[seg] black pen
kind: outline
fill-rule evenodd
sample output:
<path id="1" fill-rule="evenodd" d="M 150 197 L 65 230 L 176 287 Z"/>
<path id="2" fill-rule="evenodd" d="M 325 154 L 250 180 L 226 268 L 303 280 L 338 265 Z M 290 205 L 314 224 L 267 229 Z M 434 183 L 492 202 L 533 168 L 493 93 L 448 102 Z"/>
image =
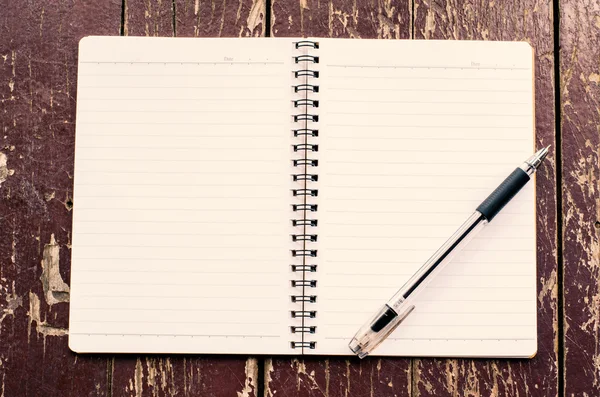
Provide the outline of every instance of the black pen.
<path id="1" fill-rule="evenodd" d="M 349 344 L 350 349 L 361 358 L 365 357 L 389 336 L 415 308 L 414 301 L 416 297 L 426 286 L 431 280 L 450 260 L 454 255 L 472 239 L 474 235 L 490 222 L 513 197 L 525 186 L 547 155 L 549 146 L 533 155 L 514 171 L 477 207 L 475 211 L 460 227 L 427 261 L 371 319 L 360 328 Z"/>

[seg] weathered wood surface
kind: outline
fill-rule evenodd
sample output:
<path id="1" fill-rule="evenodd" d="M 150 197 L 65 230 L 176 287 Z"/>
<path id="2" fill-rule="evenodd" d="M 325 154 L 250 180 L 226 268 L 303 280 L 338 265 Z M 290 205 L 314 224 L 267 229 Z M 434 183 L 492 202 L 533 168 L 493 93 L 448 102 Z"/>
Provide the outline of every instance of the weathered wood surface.
<path id="1" fill-rule="evenodd" d="M 538 174 L 536 190 L 537 195 L 538 265 L 538 354 L 531 360 L 416 360 L 414 373 L 415 395 L 426 396 L 452 396 L 456 395 L 481 396 L 493 395 L 506 396 L 556 396 L 558 391 L 558 314 L 556 192 L 554 87 L 553 82 L 554 53 L 552 3 L 533 0 L 509 0 L 497 1 L 469 0 L 465 1 L 451 0 L 430 1 L 415 0 L 415 39 L 422 39 L 526 40 L 533 46 L 535 51 L 536 125 L 537 147 L 552 145 L 553 151 Z"/>
<path id="2" fill-rule="evenodd" d="M 239 0 L 233 4 L 223 2 L 199 0 L 125 0 L 123 34 L 137 36 L 171 36 L 194 37 L 231 37 L 264 36 L 265 29 L 266 7 L 264 0 Z"/>
<path id="3" fill-rule="evenodd" d="M 77 41 L 86 34 L 116 34 L 176 36 L 258 36 L 265 34 L 265 0 L 239 0 L 235 3 L 193 0 L 125 0 L 124 23 L 121 27 L 122 0 L 87 1 L 0 1 L 0 171 L 0 396 L 123 396 L 226 395 L 257 396 L 259 361 L 242 357 L 104 356 L 74 355 L 67 348 L 72 180 Z M 320 357 L 301 360 L 280 358 L 265 360 L 265 396 L 353 396 L 462 395 L 553 396 L 558 395 L 558 348 L 557 295 L 564 291 L 564 396 L 600 396 L 599 289 L 599 152 L 599 71 L 600 5 L 592 0 L 562 0 L 561 4 L 561 63 L 564 286 L 557 286 L 555 156 L 551 158 L 538 177 L 539 351 L 534 360 L 433 360 L 371 359 L 364 361 Z M 418 0 L 411 2 L 272 0 L 271 35 L 377 38 L 434 38 L 528 40 L 536 50 L 536 88 L 538 145 L 554 144 L 553 38 L 551 4 L 529 0 L 492 1 Z"/>
<path id="4" fill-rule="evenodd" d="M 600 390 L 600 205 L 600 167 L 599 163 L 600 131 L 600 2 L 584 0 L 564 0 L 559 3 L 561 11 L 560 36 L 561 52 L 560 56 L 563 186 L 562 192 L 563 204 L 563 248 L 564 284 L 563 288 L 565 313 L 564 320 L 564 376 L 565 396 L 600 396 Z"/>
<path id="5" fill-rule="evenodd" d="M 106 1 L 99 5 L 94 1 L 37 1 L 15 2 L 11 0 L 0 0 L 0 140 L 0 314 L 0 396 L 107 396 L 107 357 L 75 356 L 67 347 L 70 254 L 69 250 L 71 223 L 75 104 L 78 40 L 85 34 L 119 34 L 121 7 L 120 0 Z"/>
<path id="6" fill-rule="evenodd" d="M 410 39 L 412 16 L 412 0 L 402 0 L 397 2 L 372 0 L 356 1 L 351 2 L 340 0 L 319 1 L 313 0 L 273 0 L 271 10 L 271 35 L 282 37 L 336 37 Z"/>
<path id="7" fill-rule="evenodd" d="M 265 2 L 240 0 L 232 12 L 229 4 L 194 0 L 156 0 L 150 1 L 126 0 L 123 15 L 122 0 L 94 1 L 52 0 L 19 2 L 0 0 L 0 126 L 2 130 L 0 150 L 0 309 L 0 396 L 158 396 L 256 396 L 258 376 L 257 359 L 241 357 L 198 357 L 75 355 L 67 347 L 69 287 L 74 131 L 78 40 L 85 35 L 118 35 L 121 31 L 133 35 L 151 35 L 172 36 L 197 35 L 257 36 L 264 32 Z M 121 26 L 122 14 L 126 23 Z"/>

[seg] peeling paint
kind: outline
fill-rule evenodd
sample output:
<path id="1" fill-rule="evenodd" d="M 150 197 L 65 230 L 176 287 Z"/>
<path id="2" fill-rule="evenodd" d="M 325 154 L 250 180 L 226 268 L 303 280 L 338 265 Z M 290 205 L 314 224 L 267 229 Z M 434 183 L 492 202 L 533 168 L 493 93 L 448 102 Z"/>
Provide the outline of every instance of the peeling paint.
<path id="1" fill-rule="evenodd" d="M 330 376 L 331 378 L 330 369 L 330 362 L 327 358 L 327 360 L 325 360 L 325 397 L 329 397 L 330 383 Z"/>
<path id="2" fill-rule="evenodd" d="M 13 175 L 14 174 L 14 170 L 10 169 L 8 169 L 7 164 L 7 157 L 4 153 L 0 152 L 0 187 L 2 183 L 2 182 L 6 181 L 8 177 Z"/>
<path id="3" fill-rule="evenodd" d="M 266 359 L 264 365 L 264 389 L 266 393 L 266 397 L 274 397 L 274 393 L 271 389 L 271 384 L 273 380 L 272 375 L 274 371 L 273 360 L 271 359 Z"/>
<path id="4" fill-rule="evenodd" d="M 64 336 L 68 335 L 68 330 L 63 328 L 55 327 L 47 323 L 45 319 L 43 321 L 41 318 L 41 312 L 40 308 L 41 304 L 39 297 L 35 293 L 31 292 L 29 294 L 29 309 L 28 316 L 29 320 L 28 339 L 30 339 L 31 327 L 35 322 L 36 331 L 38 335 L 42 335 L 44 339 L 44 345 L 45 343 L 45 338 L 48 336 Z"/>
<path id="5" fill-rule="evenodd" d="M 15 289 L 15 282 L 13 279 L 12 284 L 12 291 L 10 294 L 7 290 L 5 293 L 5 298 L 6 304 L 2 310 L 2 314 L 0 318 L 0 326 L 4 319 L 9 316 L 13 316 L 16 309 L 22 306 L 23 302 L 23 298 L 17 295 Z M 3 289 L 0 285 L 0 291 Z"/>
<path id="6" fill-rule="evenodd" d="M 423 36 L 427 39 L 431 38 L 435 32 L 436 25 L 435 20 L 435 13 L 431 10 L 427 10 L 424 29 L 422 31 Z"/>
<path id="7" fill-rule="evenodd" d="M 243 389 L 239 392 L 237 392 L 237 397 L 250 397 L 256 394 L 257 387 L 258 371 L 258 362 L 256 358 L 247 358 L 245 366 L 245 380 Z"/>
<path id="8" fill-rule="evenodd" d="M 43 271 L 40 278 L 42 282 L 45 297 L 48 305 L 69 301 L 70 293 L 69 286 L 64 282 L 60 273 L 59 262 L 59 257 L 60 247 L 57 243 L 53 234 L 51 233 L 50 242 L 44 246 L 43 257 L 41 263 Z"/>
<path id="9" fill-rule="evenodd" d="M 247 20 L 247 27 L 250 32 L 250 35 L 253 35 L 255 30 L 258 26 L 262 24 L 261 36 L 264 36 L 265 29 L 270 29 L 270 27 L 266 27 L 264 23 L 264 18 L 265 0 L 253 0 L 253 1 Z"/>
<path id="10" fill-rule="evenodd" d="M 143 377 L 144 379 L 143 369 L 141 361 L 142 360 L 138 357 L 136 361 L 134 380 L 135 396 L 138 397 L 142 397 L 143 391 Z"/>
<path id="11" fill-rule="evenodd" d="M 297 374 L 296 378 L 297 384 L 297 390 L 300 391 L 302 385 L 303 385 L 310 390 L 319 390 L 321 395 L 325 395 L 326 392 L 321 386 L 316 379 L 316 374 L 314 370 L 307 372 L 306 364 L 303 360 L 293 359 L 291 362 L 291 367 L 295 369 Z"/>

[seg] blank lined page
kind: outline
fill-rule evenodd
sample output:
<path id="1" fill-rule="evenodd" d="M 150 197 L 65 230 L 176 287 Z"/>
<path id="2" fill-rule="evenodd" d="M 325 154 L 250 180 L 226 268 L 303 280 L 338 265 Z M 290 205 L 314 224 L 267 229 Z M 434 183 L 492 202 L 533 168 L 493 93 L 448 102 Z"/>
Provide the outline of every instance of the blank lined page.
<path id="1" fill-rule="evenodd" d="M 80 43 L 75 171 L 70 347 L 78 352 L 284 353 L 289 351 L 289 317 L 288 312 L 290 201 L 290 73 L 291 45 L 289 40 L 183 39 L 88 37 Z"/>
<path id="2" fill-rule="evenodd" d="M 319 298 L 317 354 L 349 354 L 347 344 L 359 327 L 425 262 L 508 174 L 534 152 L 532 50 L 526 43 L 320 40 L 321 78 L 319 189 Z M 536 292 L 534 183 L 530 183 L 475 240 L 458 255 L 418 298 L 415 310 L 377 351 L 375 355 L 452 356 L 532 356 L 536 350 Z"/>

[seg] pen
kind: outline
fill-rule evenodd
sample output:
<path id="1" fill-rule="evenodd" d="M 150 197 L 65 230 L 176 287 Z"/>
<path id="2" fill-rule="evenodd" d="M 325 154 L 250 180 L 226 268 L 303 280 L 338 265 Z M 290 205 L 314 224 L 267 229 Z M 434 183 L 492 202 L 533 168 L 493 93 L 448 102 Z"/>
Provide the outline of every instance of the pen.
<path id="1" fill-rule="evenodd" d="M 369 321 L 360 328 L 349 344 L 349 348 L 362 359 L 369 354 L 391 334 L 415 308 L 414 301 L 416 297 L 426 286 L 437 273 L 449 262 L 452 257 L 472 239 L 474 235 L 490 222 L 513 197 L 525 186 L 547 155 L 550 146 L 538 151 L 517 168 L 477 207 L 475 211 L 459 228 L 425 263 Z"/>

